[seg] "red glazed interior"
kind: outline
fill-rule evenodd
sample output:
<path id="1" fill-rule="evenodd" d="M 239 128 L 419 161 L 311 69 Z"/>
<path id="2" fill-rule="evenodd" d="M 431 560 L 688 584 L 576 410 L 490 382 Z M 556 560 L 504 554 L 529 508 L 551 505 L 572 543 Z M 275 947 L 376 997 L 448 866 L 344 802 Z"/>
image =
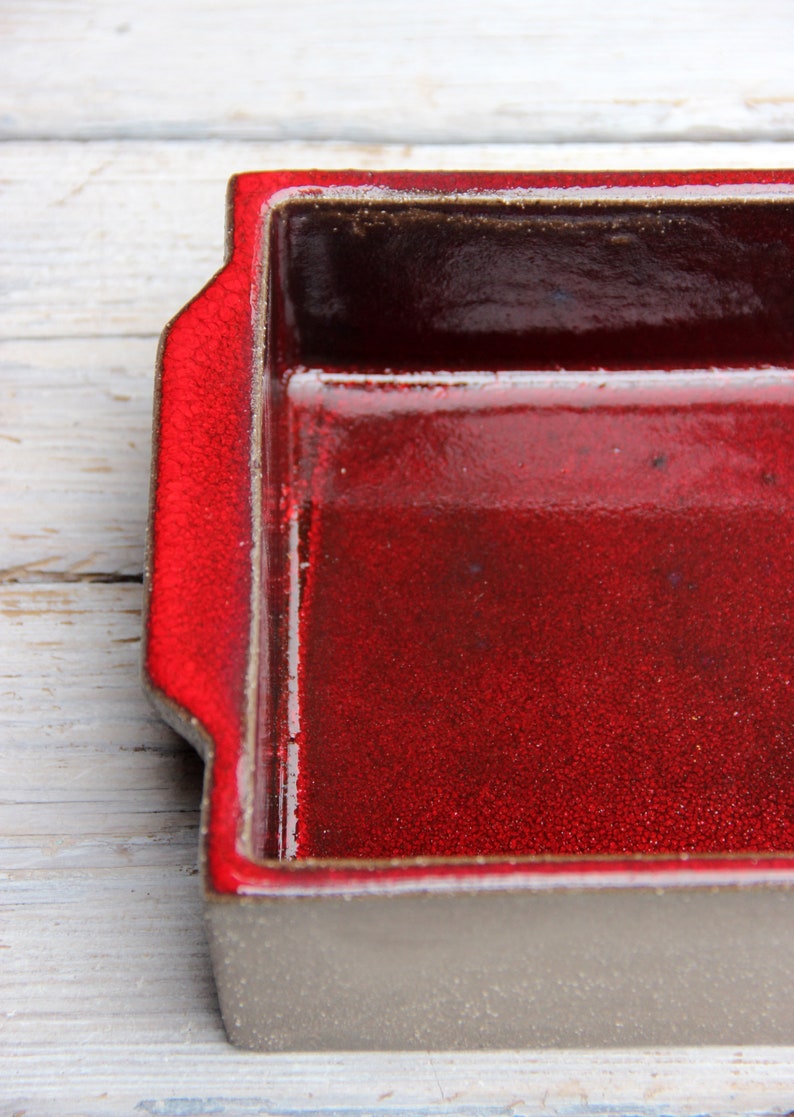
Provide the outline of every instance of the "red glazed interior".
<path id="1" fill-rule="evenodd" d="M 148 576 L 145 675 L 163 713 L 208 752 L 204 881 L 219 896 L 369 890 L 677 883 L 792 879 L 790 740 L 791 369 L 792 173 L 786 172 L 563 174 L 284 172 L 244 175 L 232 182 L 229 254 L 223 269 L 166 330 L 162 351 Z M 268 293 L 264 379 L 256 351 L 263 284 Z M 479 853 L 495 858 L 415 860 L 410 853 Z M 256 386 L 265 384 L 263 439 L 257 436 Z M 252 485 L 263 446 L 263 491 L 252 505 Z M 502 192 L 502 217 L 481 195 Z"/>
<path id="2" fill-rule="evenodd" d="M 265 856 L 316 858 L 772 851 L 794 848 L 792 635 L 794 466 L 791 458 L 794 214 L 791 206 L 727 203 L 365 204 L 324 199 L 285 204 L 272 226 L 266 523 L 268 676 L 260 680 L 260 807 Z"/>

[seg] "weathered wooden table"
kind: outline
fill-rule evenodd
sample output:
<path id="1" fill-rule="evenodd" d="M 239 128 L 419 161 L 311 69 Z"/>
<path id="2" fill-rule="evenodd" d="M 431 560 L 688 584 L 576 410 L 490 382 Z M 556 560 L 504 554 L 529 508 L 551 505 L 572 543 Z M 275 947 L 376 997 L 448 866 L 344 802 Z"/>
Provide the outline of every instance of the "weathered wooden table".
<path id="1" fill-rule="evenodd" d="M 147 499 L 151 389 L 158 332 L 221 262 L 225 181 L 236 170 L 285 166 L 548 168 L 794 166 L 794 27 L 789 4 L 777 0 L 620 3 L 418 0 L 379 5 L 343 0 L 272 2 L 61 3 L 9 0 L 2 10 L 3 113 L 0 470 L 0 648 L 0 835 L 0 1113 L 37 1115 L 198 1114 L 715 1114 L 784 1113 L 794 1109 L 794 1048 L 280 1056 L 250 1055 L 227 1046 L 218 1015 L 202 926 L 196 865 L 201 763 L 149 710 L 138 682 L 142 555 Z"/>

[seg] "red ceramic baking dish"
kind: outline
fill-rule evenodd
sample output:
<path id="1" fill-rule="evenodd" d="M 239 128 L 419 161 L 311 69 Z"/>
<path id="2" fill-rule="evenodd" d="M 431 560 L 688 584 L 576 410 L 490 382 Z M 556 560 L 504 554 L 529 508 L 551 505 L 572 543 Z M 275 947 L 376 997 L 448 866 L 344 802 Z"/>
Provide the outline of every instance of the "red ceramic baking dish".
<path id="1" fill-rule="evenodd" d="M 794 181 L 790 173 L 603 174 L 245 173 L 230 183 L 227 262 L 164 332 L 160 355 L 147 587 L 145 681 L 155 705 L 206 758 L 201 855 L 210 943 L 226 1028 L 237 1043 L 267 1049 L 794 1042 L 792 895 L 794 876 Z"/>

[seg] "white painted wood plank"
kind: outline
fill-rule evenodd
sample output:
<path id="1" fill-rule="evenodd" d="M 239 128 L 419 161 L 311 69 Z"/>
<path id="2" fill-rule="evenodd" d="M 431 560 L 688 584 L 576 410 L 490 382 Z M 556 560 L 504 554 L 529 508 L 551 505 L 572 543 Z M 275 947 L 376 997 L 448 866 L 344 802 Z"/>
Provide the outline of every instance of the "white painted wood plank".
<path id="1" fill-rule="evenodd" d="M 5 1077 L 9 1114 L 16 1109 L 43 1117 L 111 1117 L 132 1113 L 155 1117 L 251 1117 L 269 1115 L 369 1117 L 411 1117 L 447 1114 L 457 1117 L 610 1117 L 620 1114 L 653 1117 L 674 1113 L 686 1117 L 748 1117 L 786 1114 L 794 1089 L 790 1050 L 754 1049 L 750 1053 L 730 1050 L 538 1051 L 529 1052 L 271 1056 L 243 1053 L 184 1033 L 158 1045 L 116 1043 L 111 1032 L 77 1035 L 66 1021 L 58 1038 L 48 1043 L 26 1041 L 9 1057 L 0 1056 L 0 1071 Z"/>
<path id="2" fill-rule="evenodd" d="M 140 585 L 69 584 L 0 586 L 0 699 L 3 709 L 3 747 L 0 759 L 0 1023 L 6 1051 L 15 1051 L 22 1039 L 55 1042 L 72 1034 L 75 1053 L 83 1042 L 113 1038 L 119 1045 L 143 1039 L 149 1044 L 194 1036 L 219 1039 L 222 1035 L 204 940 L 196 864 L 202 767 L 192 750 L 161 723 L 145 700 L 139 686 Z M 0 1073 L 0 1099 L 6 1099 L 10 1076 Z M 49 1072 L 43 1060 L 39 1088 L 45 1086 Z"/>
<path id="3" fill-rule="evenodd" d="M 0 549 L 0 581 L 42 579 L 59 572 L 75 578 L 101 574 L 135 575 L 141 573 L 148 495 L 152 401 L 156 339 L 118 338 L 72 338 L 0 343 Z"/>
<path id="4" fill-rule="evenodd" d="M 189 849 L 189 866 L 193 868 L 202 765 L 191 751 L 151 710 L 139 689 L 140 585 L 67 585 L 7 585 L 0 587 L 0 697 L 3 713 L 3 747 L 0 753 L 0 802 L 3 867 L 74 869 L 98 856 L 102 866 L 144 866 L 147 846 L 158 865 L 162 859 L 158 843 L 175 841 L 181 850 Z"/>
<path id="5" fill-rule="evenodd" d="M 14 0 L 4 5 L 2 133 L 14 137 L 228 137 L 470 142 L 513 141 L 794 138 L 794 26 L 787 0 L 647 0 L 557 0 L 552 4 L 539 0 L 409 0 L 379 4 L 350 0 L 232 0 L 222 6 L 213 0 L 111 0 L 102 4 L 45 0 Z"/>

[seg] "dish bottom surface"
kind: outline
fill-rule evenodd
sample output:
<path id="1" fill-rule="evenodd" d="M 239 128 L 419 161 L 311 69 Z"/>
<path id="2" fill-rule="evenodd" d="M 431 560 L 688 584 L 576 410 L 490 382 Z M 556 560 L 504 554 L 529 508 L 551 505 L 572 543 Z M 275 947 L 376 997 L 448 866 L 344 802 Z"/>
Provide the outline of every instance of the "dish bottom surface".
<path id="1" fill-rule="evenodd" d="M 760 851 L 794 850 L 794 633 L 794 381 L 788 373 L 665 373 L 382 377 L 298 369 L 287 383 L 292 596 L 278 745 L 283 761 L 281 856 L 322 858 Z"/>

